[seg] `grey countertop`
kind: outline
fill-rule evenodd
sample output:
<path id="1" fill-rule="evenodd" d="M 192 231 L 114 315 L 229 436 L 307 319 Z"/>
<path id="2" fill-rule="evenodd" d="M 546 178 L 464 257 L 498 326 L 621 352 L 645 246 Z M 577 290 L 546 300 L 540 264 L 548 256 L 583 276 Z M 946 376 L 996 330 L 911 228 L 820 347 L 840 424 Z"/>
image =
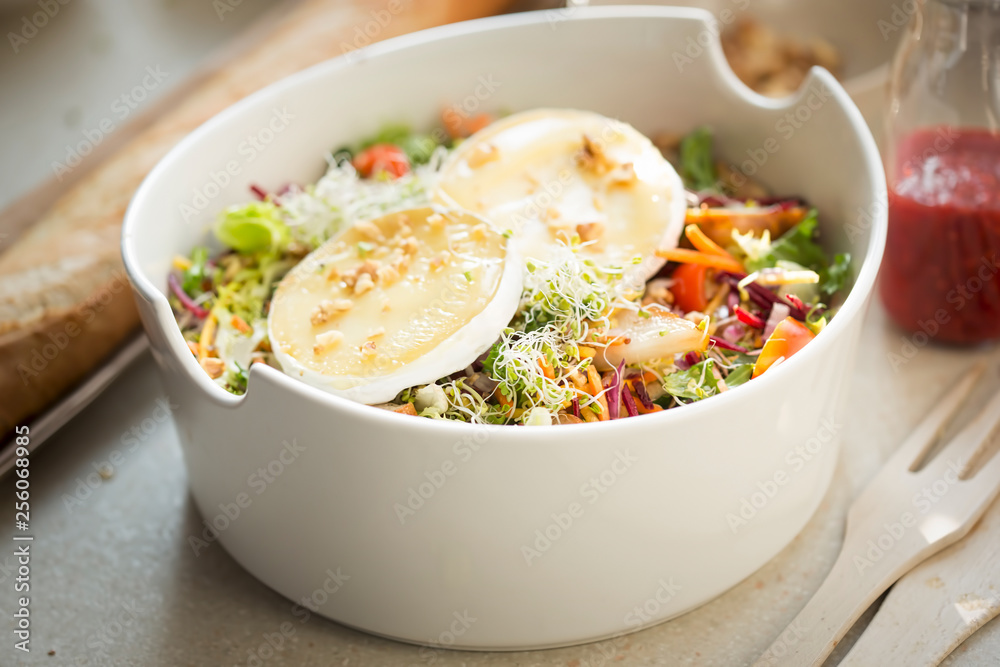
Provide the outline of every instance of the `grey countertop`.
<path id="1" fill-rule="evenodd" d="M 84 413 L 32 456 L 31 653 L 14 651 L 15 580 L 13 478 L 0 482 L 0 599 L 0 664 L 97 666 L 114 665 L 477 665 L 586 667 L 596 665 L 744 665 L 753 660 L 789 622 L 824 578 L 840 546 L 846 506 L 940 391 L 975 358 L 997 356 L 994 350 L 921 349 L 900 365 L 889 357 L 905 353 L 903 335 L 890 326 L 876 303 L 868 319 L 852 386 L 839 468 L 827 497 L 806 529 L 774 560 L 724 595 L 685 616 L 629 636 L 585 646 L 529 653 L 494 654 L 425 650 L 366 635 L 314 616 L 304 623 L 291 614 L 292 604 L 244 572 L 217 543 L 196 553 L 187 540 L 201 530 L 201 519 L 188 493 L 184 465 L 174 426 L 158 402 L 165 400 L 150 357 L 143 357 Z M 214 46 L 238 32 L 268 7 L 267 0 L 230 1 L 236 9 L 220 19 L 208 1 L 178 0 L 131 3 L 126 0 L 70 0 L 15 54 L 9 44 L 0 45 L 0 133 L 6 142 L 0 157 L 0 207 L 54 172 L 52 164 L 111 112 L 112 102 L 135 85 L 145 67 L 159 65 L 171 74 L 162 89 L 150 91 L 151 100 L 182 80 Z M 948 665 L 1000 665 L 1000 624 L 993 620 L 946 661 Z M 19 27 L 35 3 L 15 3 L 12 9 L 0 10 L 0 27 L 5 35 Z M 847 650 L 871 613 L 871 609 L 830 662 Z"/>

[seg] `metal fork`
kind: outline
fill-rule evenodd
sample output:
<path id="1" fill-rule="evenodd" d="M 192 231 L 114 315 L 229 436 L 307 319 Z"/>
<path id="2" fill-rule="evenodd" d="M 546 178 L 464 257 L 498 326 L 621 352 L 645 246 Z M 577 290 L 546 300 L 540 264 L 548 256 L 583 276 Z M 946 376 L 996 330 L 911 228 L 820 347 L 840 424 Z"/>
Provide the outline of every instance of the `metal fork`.
<path id="1" fill-rule="evenodd" d="M 1000 393 L 992 397 L 984 408 L 928 463 L 929 454 L 984 372 L 985 364 L 978 364 L 942 398 L 852 504 L 847 517 L 846 534 L 842 550 L 823 584 L 798 615 L 754 665 L 820 665 L 859 617 L 896 580 L 920 562 L 964 537 L 1000 492 L 1000 455 L 981 465 L 1000 420 Z"/>

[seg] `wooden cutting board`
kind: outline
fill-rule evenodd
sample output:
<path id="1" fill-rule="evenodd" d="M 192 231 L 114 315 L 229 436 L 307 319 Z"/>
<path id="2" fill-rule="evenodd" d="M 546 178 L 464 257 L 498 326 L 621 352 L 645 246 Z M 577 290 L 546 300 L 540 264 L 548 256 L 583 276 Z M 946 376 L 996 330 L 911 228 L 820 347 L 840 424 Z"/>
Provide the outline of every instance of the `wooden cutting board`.
<path id="1" fill-rule="evenodd" d="M 19 237 L 0 257 L 0 437 L 40 412 L 80 382 L 116 351 L 139 323 L 124 275 L 119 254 L 119 228 L 130 198 L 149 170 L 185 135 L 218 112 L 251 93 L 294 72 L 365 45 L 364 31 L 375 41 L 442 24 L 494 14 L 504 10 L 510 0 L 301 0 L 282 4 L 184 84 L 106 140 L 84 165 L 59 182 L 53 179 L 0 213 L 3 233 Z"/>

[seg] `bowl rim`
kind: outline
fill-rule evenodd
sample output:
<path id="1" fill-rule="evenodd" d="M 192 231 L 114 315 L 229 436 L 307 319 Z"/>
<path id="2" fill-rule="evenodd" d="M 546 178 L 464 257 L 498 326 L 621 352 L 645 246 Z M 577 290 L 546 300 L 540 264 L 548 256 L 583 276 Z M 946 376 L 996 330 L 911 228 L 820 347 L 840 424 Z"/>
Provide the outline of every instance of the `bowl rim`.
<path id="1" fill-rule="evenodd" d="M 388 54 L 475 33 L 534 26 L 550 20 L 546 10 L 481 18 L 432 28 L 391 38 L 322 62 L 278 80 L 223 109 L 180 140 L 148 173 L 127 207 L 122 227 L 121 250 L 125 269 L 134 290 L 154 307 L 156 325 L 162 330 L 173 358 L 169 362 L 179 365 L 207 399 L 220 406 L 235 409 L 248 400 L 255 377 L 267 378 L 271 383 L 305 401 L 333 409 L 376 426 L 396 427 L 404 422 L 392 421 L 408 417 L 322 391 L 271 367 L 251 366 L 245 394 L 234 395 L 212 382 L 189 353 L 166 296 L 143 272 L 133 247 L 140 210 L 155 189 L 162 173 L 203 138 L 240 112 L 284 90 L 308 84 L 310 80 Z M 810 358 L 825 353 L 835 337 L 842 334 L 856 317 L 862 316 L 868 298 L 872 295 L 887 236 L 887 190 L 880 154 L 864 118 L 840 83 L 827 70 L 814 66 L 800 88 L 787 98 L 770 98 L 756 93 L 740 81 L 729 67 L 717 35 L 705 49 L 711 63 L 734 94 L 747 104 L 769 110 L 791 108 L 803 102 L 816 82 L 824 86 L 845 114 L 861 144 L 864 161 L 874 179 L 876 198 L 872 203 L 868 246 L 853 286 L 832 321 L 804 350 L 738 391 L 728 392 L 675 409 L 628 419 L 585 424 L 595 434 L 609 434 L 608 429 L 665 426 L 684 420 L 700 419 L 707 410 L 721 411 L 750 400 L 750 392 L 771 392 Z M 704 9 L 649 5 L 577 7 L 561 21 L 603 21 L 619 19 L 698 20 L 710 31 L 711 13 Z M 457 438 L 483 428 L 495 436 L 503 432 L 520 433 L 514 441 L 534 445 L 553 442 L 548 429 L 512 429 L 510 425 L 477 424 L 433 419 L 408 420 L 408 427 Z M 561 425 L 560 433 L 568 426 L 583 429 L 582 425 Z"/>

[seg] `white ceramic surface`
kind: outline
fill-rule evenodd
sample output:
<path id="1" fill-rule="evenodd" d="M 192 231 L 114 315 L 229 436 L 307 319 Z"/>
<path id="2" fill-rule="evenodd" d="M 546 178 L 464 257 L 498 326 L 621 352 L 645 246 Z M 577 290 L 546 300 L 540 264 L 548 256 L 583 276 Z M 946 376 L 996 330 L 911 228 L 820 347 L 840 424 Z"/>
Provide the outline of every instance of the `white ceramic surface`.
<path id="1" fill-rule="evenodd" d="M 815 510 L 833 473 L 842 394 L 884 243 L 885 188 L 876 148 L 858 110 L 827 73 L 816 70 L 800 96 L 777 102 L 754 95 L 734 79 L 715 41 L 683 74 L 669 64 L 673 49 L 707 29 L 708 15 L 692 9 L 650 8 L 591 8 L 554 23 L 545 13 L 500 17 L 440 28 L 374 45 L 353 61 L 333 60 L 269 87 L 220 114 L 180 143 L 148 176 L 127 213 L 123 235 L 124 259 L 174 410 L 194 497 L 206 520 L 220 526 L 219 541 L 251 573 L 290 599 L 322 599 L 318 613 L 348 625 L 408 641 L 483 649 L 537 648 L 582 642 L 637 629 L 682 613 L 716 596 L 757 569 L 793 538 Z M 783 192 L 805 195 L 823 212 L 825 240 L 830 249 L 853 251 L 857 282 L 833 323 L 801 353 L 743 388 L 678 410 L 616 422 L 552 428 L 478 427 L 398 416 L 328 395 L 269 368 L 253 367 L 246 397 L 229 396 L 205 377 L 182 340 L 163 292 L 172 256 L 203 240 L 216 209 L 245 199 L 251 181 L 269 188 L 316 179 L 323 171 L 322 153 L 395 119 L 430 126 L 443 104 L 457 103 L 468 109 L 525 109 L 545 105 L 586 108 L 621 118 L 648 132 L 710 124 L 734 163 L 757 156 L 763 163 L 755 175 Z M 252 162 L 239 147 L 269 126 L 278 129 Z M 180 214 L 200 192 L 211 204 L 187 224 Z M 761 506 L 734 531 L 732 519 L 751 498 Z M 233 161 L 238 168 L 225 186 L 209 187 Z M 535 531 L 551 534 L 547 547 Z M 412 500 L 413 514 L 399 511 Z"/>

